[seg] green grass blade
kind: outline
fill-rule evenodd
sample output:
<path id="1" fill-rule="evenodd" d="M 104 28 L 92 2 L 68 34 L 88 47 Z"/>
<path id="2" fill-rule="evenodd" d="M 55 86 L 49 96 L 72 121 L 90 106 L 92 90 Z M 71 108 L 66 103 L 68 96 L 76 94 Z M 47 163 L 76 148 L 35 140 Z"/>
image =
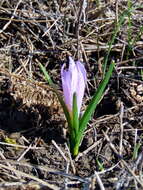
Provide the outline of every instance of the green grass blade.
<path id="1" fill-rule="evenodd" d="M 91 117 L 99 102 L 100 101 L 106 86 L 107 85 L 112 74 L 113 69 L 115 64 L 112 62 L 109 67 L 109 69 L 105 76 L 105 77 L 101 83 L 100 84 L 97 90 L 89 104 L 86 109 L 79 123 L 79 130 L 78 135 L 76 139 L 76 145 L 75 150 L 77 153 L 77 150 L 81 142 L 83 135 L 84 132 L 88 123 L 91 118 Z"/>
<path id="2" fill-rule="evenodd" d="M 141 80 L 143 80 L 143 69 L 141 69 Z"/>
<path id="3" fill-rule="evenodd" d="M 71 131 L 72 125 L 72 121 L 71 116 L 67 107 L 60 93 L 55 89 L 54 88 L 54 92 L 55 92 L 62 107 L 66 118 L 68 123 L 68 125 Z"/>
<path id="4" fill-rule="evenodd" d="M 118 31 L 119 33 L 120 27 L 123 23 L 124 21 L 124 19 L 127 13 L 125 12 L 120 18 L 119 23 L 117 23 L 116 27 L 111 40 L 109 43 L 109 46 L 107 54 L 104 60 L 103 74 L 105 75 L 106 71 L 107 64 L 108 60 L 112 47 L 113 44 L 116 38 Z"/>
<path id="5" fill-rule="evenodd" d="M 57 89 L 54 87 L 56 86 L 53 82 L 51 78 L 46 70 L 46 69 L 40 62 L 39 65 L 45 77 L 45 79 L 49 84 L 52 88 L 51 90 L 56 94 L 60 103 L 62 107 L 66 118 L 68 123 L 68 125 L 71 129 L 72 123 L 72 122 L 70 114 L 66 105 L 61 95 Z"/>
<path id="6" fill-rule="evenodd" d="M 102 163 L 100 162 L 98 158 L 96 160 L 99 171 L 104 171 L 104 167 Z"/>
<path id="7" fill-rule="evenodd" d="M 73 100 L 72 115 L 72 128 L 70 134 L 70 150 L 73 155 L 74 153 L 74 147 L 76 143 L 76 142 L 75 140 L 78 133 L 79 125 L 78 110 L 77 104 L 77 100 L 76 93 L 74 93 L 73 96 Z"/>
<path id="8" fill-rule="evenodd" d="M 134 46 L 137 41 L 140 40 L 141 37 L 143 33 L 143 26 L 141 26 L 140 28 L 139 26 L 139 31 L 136 36 L 134 40 L 132 40 L 132 46 Z"/>
<path id="9" fill-rule="evenodd" d="M 132 5 L 130 0 L 128 0 L 128 9 L 124 11 L 123 12 L 119 17 L 119 20 L 117 24 L 116 22 L 116 26 L 114 31 L 110 42 L 109 43 L 109 47 L 108 49 L 106 57 L 105 55 L 103 70 L 103 76 L 105 76 L 108 59 L 112 48 L 112 44 L 113 45 L 117 35 L 120 30 L 120 28 L 124 23 L 126 17 L 130 18 L 132 16 L 130 16 L 133 11 L 136 11 L 134 10 L 141 8 L 139 9 L 143 8 L 143 6 L 136 6 Z M 130 40 L 131 38 L 132 40 L 131 31 L 129 29 L 128 38 L 130 35 Z M 135 42 L 133 40 L 130 41 L 133 42 L 129 45 L 131 45 L 130 48 Z M 129 24 L 131 29 L 131 19 L 129 22 Z M 140 29 L 142 34 L 142 27 Z"/>
<path id="10" fill-rule="evenodd" d="M 78 111 L 77 102 L 77 98 L 76 93 L 74 93 L 73 98 L 73 119 L 72 117 L 73 123 L 73 128 L 75 132 L 76 136 L 78 134 L 79 124 Z"/>
<path id="11" fill-rule="evenodd" d="M 132 5 L 131 0 L 128 0 L 127 5 L 129 11 L 128 14 L 128 25 L 127 29 L 128 37 L 128 42 L 129 50 L 127 51 L 131 51 L 132 47 L 132 20 L 131 13 L 133 12 L 130 11 L 132 7 Z"/>
<path id="12" fill-rule="evenodd" d="M 40 68 L 44 74 L 46 80 L 49 84 L 49 85 L 53 86 L 54 84 L 51 78 L 45 68 L 40 62 L 39 64 Z"/>
<path id="13" fill-rule="evenodd" d="M 137 159 L 139 152 L 140 146 L 141 148 L 141 143 L 137 143 L 135 147 L 134 148 L 132 159 L 133 160 Z"/>
<path id="14" fill-rule="evenodd" d="M 125 20 L 125 17 L 128 16 L 128 15 L 131 11 L 133 9 L 127 9 L 129 10 L 125 10 L 121 15 L 119 18 L 118 24 L 117 22 L 116 25 L 115 29 L 113 33 L 113 35 L 110 42 L 109 43 L 109 47 L 107 53 L 107 55 L 105 56 L 103 68 L 103 75 L 104 77 L 106 73 L 106 69 L 108 60 L 112 47 L 112 45 L 113 45 L 117 35 L 120 30 L 120 28 L 123 24 Z"/>

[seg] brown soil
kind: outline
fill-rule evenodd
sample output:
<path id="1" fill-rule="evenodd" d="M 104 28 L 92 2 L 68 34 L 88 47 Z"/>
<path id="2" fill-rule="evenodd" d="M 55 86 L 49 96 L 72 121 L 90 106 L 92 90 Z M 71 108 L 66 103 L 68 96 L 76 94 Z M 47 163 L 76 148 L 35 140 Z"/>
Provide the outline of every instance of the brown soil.
<path id="1" fill-rule="evenodd" d="M 81 146 L 79 155 L 75 158 L 72 158 L 68 147 L 68 135 L 67 126 L 62 109 L 55 94 L 45 81 L 39 66 L 41 62 L 46 68 L 52 79 L 59 88 L 59 92 L 62 93 L 61 85 L 60 70 L 61 66 L 66 60 L 66 55 L 72 55 L 75 59 L 79 58 L 84 62 L 87 72 L 88 81 L 82 109 L 84 110 L 95 91 L 103 76 L 102 69 L 104 59 L 108 52 L 109 48 L 109 42 L 114 34 L 115 24 L 119 20 L 121 13 L 130 5 L 125 1 L 89 1 L 85 10 L 80 1 L 59 1 L 61 0 L 52 1 L 29 0 L 19 1 L 2 0 L 0 4 L 0 190 L 37 190 L 58 189 L 125 190 L 143 189 L 143 181 L 142 177 L 143 169 L 143 148 L 142 144 L 143 134 L 143 93 L 142 38 L 142 22 L 139 18 L 143 17 L 142 9 L 140 1 L 136 1 L 133 7 L 138 6 L 131 16 L 132 25 L 130 30 L 128 29 L 129 25 L 129 19 L 127 16 L 125 23 L 121 25 L 108 57 L 107 67 L 113 59 L 116 63 L 116 67 L 102 99 L 95 112 L 93 117 L 88 126 Z M 137 41 L 130 47 L 128 41 L 132 39 Z M 86 17 L 86 22 L 84 22 L 84 12 Z"/>

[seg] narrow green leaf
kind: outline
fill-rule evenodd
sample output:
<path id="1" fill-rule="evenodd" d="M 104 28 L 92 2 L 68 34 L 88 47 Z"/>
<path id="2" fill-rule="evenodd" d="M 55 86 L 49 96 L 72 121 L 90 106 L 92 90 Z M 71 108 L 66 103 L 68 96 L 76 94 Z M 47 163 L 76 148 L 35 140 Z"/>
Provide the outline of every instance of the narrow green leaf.
<path id="1" fill-rule="evenodd" d="M 72 112 L 73 118 L 72 117 L 73 125 L 73 129 L 72 129 L 74 132 L 74 137 L 71 137 L 71 141 L 70 145 L 71 143 L 70 149 L 73 156 L 76 156 L 78 153 L 78 148 L 77 150 L 75 149 L 76 143 L 76 138 L 78 134 L 79 126 L 79 120 L 78 113 L 77 100 L 76 93 L 74 93 L 73 98 L 73 109 L 72 107 L 73 114 Z"/>
<path id="2" fill-rule="evenodd" d="M 58 91 L 57 89 L 53 89 L 53 90 L 56 94 L 61 105 L 63 109 L 66 119 L 68 123 L 69 133 L 69 143 L 71 152 L 73 152 L 73 148 L 75 145 L 75 136 L 76 138 L 75 133 L 73 126 L 72 112 L 70 116 L 70 113 L 61 95 Z"/>
<path id="3" fill-rule="evenodd" d="M 91 118 L 91 117 L 99 102 L 100 101 L 106 86 L 107 85 L 112 74 L 113 69 L 115 64 L 112 62 L 109 67 L 109 69 L 105 76 L 105 77 L 101 83 L 100 84 L 97 90 L 89 104 L 86 109 L 80 121 L 79 122 L 79 130 L 78 135 L 76 140 L 77 144 L 75 148 L 75 150 L 76 148 L 77 150 L 80 145 L 81 141 L 83 137 L 83 134 L 89 121 Z"/>
<path id="4" fill-rule="evenodd" d="M 129 9 L 124 11 L 123 12 L 119 17 L 119 20 L 117 24 L 116 22 L 115 28 L 113 32 L 113 34 L 111 40 L 109 42 L 109 47 L 107 53 L 107 54 L 104 59 L 103 72 L 104 77 L 106 73 L 106 69 L 110 53 L 112 49 L 112 46 L 114 43 L 118 33 L 120 31 L 120 27 L 124 24 L 125 18 L 130 14 L 133 9 L 133 7 Z"/>
<path id="5" fill-rule="evenodd" d="M 40 62 L 39 65 L 41 69 L 44 74 L 45 78 L 49 84 L 49 85 L 53 86 L 54 83 L 53 82 L 51 78 L 45 68 Z"/>
<path id="6" fill-rule="evenodd" d="M 104 167 L 102 163 L 102 161 L 101 163 L 97 157 L 96 161 L 99 169 L 99 171 L 104 171 Z"/>
<path id="7" fill-rule="evenodd" d="M 77 102 L 77 98 L 76 93 L 74 93 L 73 98 L 73 119 L 72 117 L 73 121 L 73 128 L 75 132 L 76 136 L 78 134 L 79 124 L 78 111 Z"/>
<path id="8" fill-rule="evenodd" d="M 140 147 L 141 147 L 141 143 L 137 143 L 135 147 L 134 148 L 132 159 L 133 160 L 137 159 Z"/>
<path id="9" fill-rule="evenodd" d="M 72 127 L 72 123 L 70 114 L 68 109 L 60 93 L 55 89 L 54 88 L 54 92 L 55 92 L 62 107 L 67 120 L 69 127 Z"/>
<path id="10" fill-rule="evenodd" d="M 68 125 L 71 129 L 72 125 L 72 122 L 70 114 L 66 105 L 61 95 L 58 90 L 57 90 L 55 86 L 56 86 L 53 82 L 51 78 L 45 68 L 40 62 L 39 65 L 44 75 L 46 80 L 52 88 L 51 90 L 56 94 L 60 103 L 62 107 L 66 118 L 68 123 Z"/>
<path id="11" fill-rule="evenodd" d="M 143 69 L 141 69 L 141 80 L 143 80 Z"/>
<path id="12" fill-rule="evenodd" d="M 113 32 L 113 34 L 111 40 L 109 42 L 109 47 L 107 53 L 107 55 L 105 56 L 103 68 L 103 73 L 105 76 L 107 64 L 108 60 L 112 47 L 112 46 L 114 43 L 118 33 L 120 30 L 120 28 L 124 23 L 126 19 L 127 16 L 128 18 L 130 14 L 131 15 L 132 12 L 138 9 L 142 9 L 143 7 L 142 5 L 138 6 L 135 6 L 135 3 L 134 5 L 130 6 L 132 5 L 128 5 L 128 9 L 125 9 L 121 14 L 119 17 L 119 20 L 117 24 L 116 22 L 115 28 Z M 133 45 L 136 41 L 136 40 L 132 42 L 132 41 L 131 39 L 132 44 L 130 45 Z M 142 26 L 141 29 L 142 31 Z"/>

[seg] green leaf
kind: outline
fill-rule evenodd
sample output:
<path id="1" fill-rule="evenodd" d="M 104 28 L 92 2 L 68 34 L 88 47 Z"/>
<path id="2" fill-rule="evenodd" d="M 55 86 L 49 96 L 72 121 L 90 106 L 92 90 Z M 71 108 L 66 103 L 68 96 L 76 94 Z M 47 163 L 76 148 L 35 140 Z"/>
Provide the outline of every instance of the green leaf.
<path id="1" fill-rule="evenodd" d="M 76 136 L 78 134 L 79 124 L 78 111 L 77 102 L 77 98 L 76 93 L 74 93 L 73 98 L 73 110 L 72 108 L 73 114 L 73 119 L 72 117 L 73 123 L 73 129 L 74 129 Z"/>
<path id="2" fill-rule="evenodd" d="M 39 65 L 41 69 L 44 74 L 45 78 L 49 84 L 50 85 L 53 87 L 54 84 L 51 78 L 45 68 L 40 62 Z"/>
<path id="3" fill-rule="evenodd" d="M 134 148 L 132 159 L 134 160 L 137 159 L 140 147 L 141 147 L 141 143 L 137 143 Z"/>
<path id="4" fill-rule="evenodd" d="M 98 168 L 99 168 L 99 171 L 104 171 L 104 167 L 102 163 L 103 162 L 100 162 L 98 158 L 96 160 Z"/>
<path id="5" fill-rule="evenodd" d="M 78 134 L 76 138 L 76 143 L 74 152 L 76 153 L 74 154 L 78 154 L 78 149 L 82 140 L 83 136 L 83 134 L 91 117 L 97 106 L 100 101 L 106 86 L 107 85 L 112 74 L 113 69 L 115 64 L 112 62 L 109 67 L 109 69 L 105 76 L 103 80 L 100 84 L 96 92 L 91 100 L 84 113 L 80 121 L 79 122 L 79 130 Z"/>
<path id="6" fill-rule="evenodd" d="M 72 119 L 71 131 L 69 135 L 70 137 L 70 150 L 72 154 L 73 154 L 75 143 L 76 145 L 76 136 L 78 135 L 79 123 L 78 112 L 77 101 L 77 97 L 75 92 L 73 95 L 72 111 L 72 117 L 71 121 Z"/>
<path id="7" fill-rule="evenodd" d="M 62 107 L 66 118 L 68 123 L 68 125 L 71 129 L 72 125 L 72 122 L 70 114 L 68 109 L 62 97 L 62 96 L 56 88 L 56 86 L 53 82 L 51 78 L 46 70 L 46 69 L 40 62 L 39 65 L 41 69 L 44 74 L 46 80 L 52 88 L 51 90 L 56 94 L 60 103 Z"/>
<path id="8" fill-rule="evenodd" d="M 74 93 L 73 96 L 72 112 L 72 126 L 71 131 L 69 135 L 70 135 L 70 150 L 73 155 L 74 149 L 74 147 L 76 143 L 75 139 L 76 141 L 76 136 L 78 135 L 79 123 L 78 113 L 77 100 L 76 93 Z"/>
<path id="9" fill-rule="evenodd" d="M 72 119 L 66 104 L 65 103 L 60 93 L 55 89 L 54 88 L 54 92 L 55 92 L 62 107 L 66 118 L 68 123 L 68 126 L 70 131 L 69 131 L 71 134 L 72 130 Z"/>
<path id="10" fill-rule="evenodd" d="M 107 54 L 104 59 L 103 70 L 103 74 L 105 77 L 106 71 L 107 63 L 109 59 L 110 51 L 111 53 L 112 46 L 114 43 L 116 39 L 117 35 L 120 30 L 120 28 L 124 23 L 126 16 L 128 16 L 128 14 L 130 14 L 133 9 L 131 7 L 130 9 L 123 11 L 123 13 L 119 16 L 119 20 L 117 24 L 116 22 L 115 28 L 113 32 L 113 34 L 111 40 L 109 42 L 109 47 L 107 53 Z"/>
<path id="11" fill-rule="evenodd" d="M 143 80 L 143 69 L 141 69 L 141 80 Z"/>

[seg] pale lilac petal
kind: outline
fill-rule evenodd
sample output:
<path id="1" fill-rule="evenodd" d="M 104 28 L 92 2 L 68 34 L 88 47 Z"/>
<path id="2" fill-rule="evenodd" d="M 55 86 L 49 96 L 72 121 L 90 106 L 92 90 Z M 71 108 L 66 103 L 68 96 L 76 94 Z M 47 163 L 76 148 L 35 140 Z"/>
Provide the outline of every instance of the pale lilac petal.
<path id="1" fill-rule="evenodd" d="M 76 61 L 76 63 L 78 71 L 81 71 L 84 78 L 85 84 L 87 80 L 87 78 L 86 71 L 84 66 L 80 61 Z"/>
<path id="2" fill-rule="evenodd" d="M 64 69 L 65 65 L 63 65 L 61 71 L 62 85 L 64 96 L 64 100 L 69 109 L 72 110 L 72 94 L 70 80 L 71 82 L 71 73 L 65 70 Z"/>
<path id="3" fill-rule="evenodd" d="M 66 104 L 67 105 L 69 110 L 72 111 L 73 95 L 75 93 L 76 93 L 77 99 L 78 115 L 79 115 L 82 103 L 82 101 L 84 94 L 87 79 L 86 76 L 86 71 L 83 64 L 79 61 L 76 62 L 76 64 L 72 58 L 73 57 L 69 57 L 69 68 L 65 68 L 65 64 L 62 66 L 61 71 L 62 84 L 64 96 L 64 100 Z"/>
<path id="4" fill-rule="evenodd" d="M 81 107 L 84 94 L 86 83 L 87 80 L 86 75 L 86 71 L 83 64 L 78 61 L 77 63 L 76 61 L 76 64 L 78 72 L 78 77 L 77 88 L 76 86 L 77 90 L 76 91 L 78 92 L 77 101 L 78 106 L 78 110 L 79 114 L 80 112 Z"/>
<path id="5" fill-rule="evenodd" d="M 78 80 L 78 74 L 77 67 L 74 61 L 70 56 L 69 59 L 69 71 L 71 74 L 71 82 L 70 80 L 71 88 L 72 97 L 73 95 L 76 91 L 77 88 L 76 88 Z"/>

